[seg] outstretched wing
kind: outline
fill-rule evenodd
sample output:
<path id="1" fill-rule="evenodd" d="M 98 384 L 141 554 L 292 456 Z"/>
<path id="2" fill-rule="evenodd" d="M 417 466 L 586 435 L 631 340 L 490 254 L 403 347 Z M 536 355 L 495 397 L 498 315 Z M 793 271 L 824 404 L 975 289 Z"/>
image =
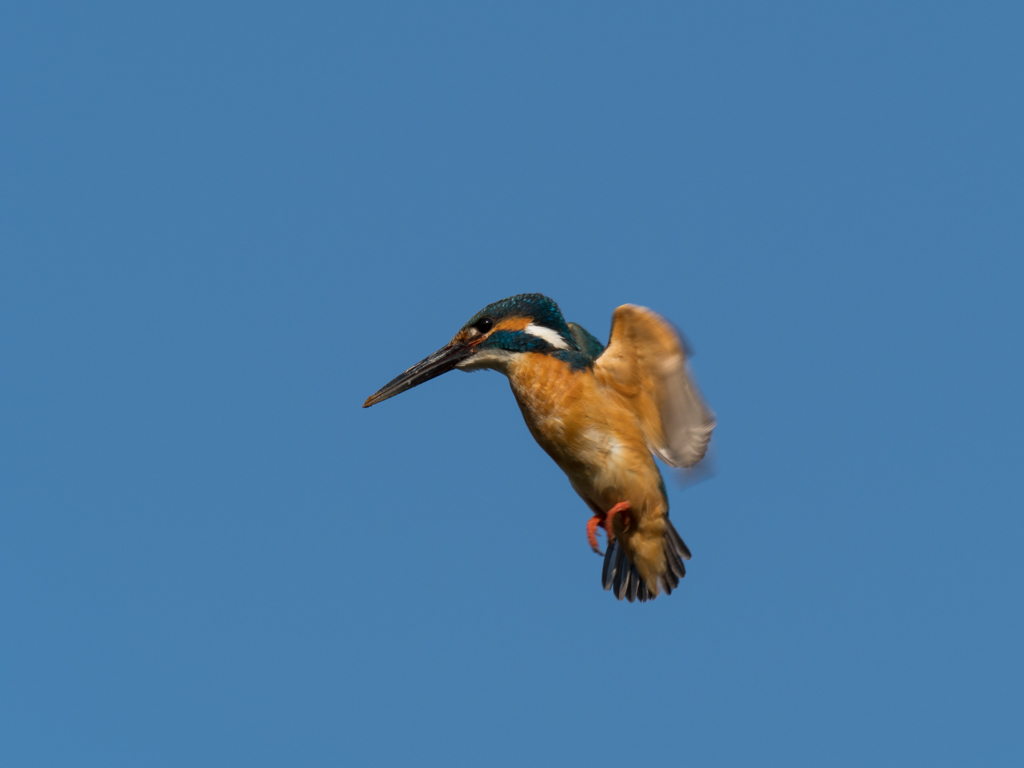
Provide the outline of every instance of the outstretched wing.
<path id="1" fill-rule="evenodd" d="M 714 416 L 704 401 L 689 370 L 683 343 L 675 329 L 662 317 L 649 309 L 633 305 L 624 305 L 615 310 L 608 347 L 595 362 L 595 374 L 602 383 L 613 388 L 631 404 L 638 417 L 650 450 L 671 466 L 691 467 L 704 457 L 712 431 L 716 424 Z"/>

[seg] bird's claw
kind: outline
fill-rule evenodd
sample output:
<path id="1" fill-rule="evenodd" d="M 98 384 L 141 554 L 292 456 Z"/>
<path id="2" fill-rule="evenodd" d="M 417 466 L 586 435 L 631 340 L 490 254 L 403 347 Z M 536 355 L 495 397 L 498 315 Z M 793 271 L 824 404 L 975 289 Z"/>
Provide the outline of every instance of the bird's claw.
<path id="1" fill-rule="evenodd" d="M 600 555 L 603 554 L 599 547 L 596 532 L 598 527 L 603 523 L 605 515 L 594 515 L 588 522 L 586 527 L 587 537 L 589 543 L 594 552 Z"/>
<path id="2" fill-rule="evenodd" d="M 609 546 L 614 542 L 615 538 L 613 527 L 613 522 L 616 515 L 622 515 L 623 530 L 629 529 L 630 517 L 627 513 L 632 508 L 628 501 L 618 502 L 608 513 L 595 514 L 587 523 L 587 539 L 594 552 L 598 554 L 603 554 L 599 548 L 596 533 L 598 526 L 603 527 L 606 532 Z"/>

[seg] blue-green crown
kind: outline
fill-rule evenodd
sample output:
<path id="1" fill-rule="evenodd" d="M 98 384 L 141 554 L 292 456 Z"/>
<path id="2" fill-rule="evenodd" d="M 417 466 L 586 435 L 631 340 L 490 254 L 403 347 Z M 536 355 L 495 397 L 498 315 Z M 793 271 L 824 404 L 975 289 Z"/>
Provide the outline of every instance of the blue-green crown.
<path id="1" fill-rule="evenodd" d="M 497 330 L 482 344 L 481 348 L 497 348 L 519 352 L 540 352 L 558 357 L 577 369 L 587 367 L 593 363 L 595 349 L 581 348 L 580 338 L 565 320 L 556 302 L 543 294 L 519 294 L 488 305 L 473 316 L 466 324 L 466 328 L 476 325 L 482 318 L 489 317 L 496 323 L 507 317 L 528 317 L 533 324 L 555 331 L 565 342 L 565 349 L 560 349 L 535 335 L 520 331 Z M 589 334 L 583 331 L 596 346 L 597 350 L 601 349 L 600 343 Z"/>
<path id="2" fill-rule="evenodd" d="M 519 294 L 490 304 L 478 312 L 466 323 L 466 327 L 471 326 L 484 317 L 490 317 L 496 322 L 510 316 L 530 317 L 535 324 L 549 328 L 559 333 L 573 349 L 579 349 L 556 302 L 543 294 L 533 294 Z"/>

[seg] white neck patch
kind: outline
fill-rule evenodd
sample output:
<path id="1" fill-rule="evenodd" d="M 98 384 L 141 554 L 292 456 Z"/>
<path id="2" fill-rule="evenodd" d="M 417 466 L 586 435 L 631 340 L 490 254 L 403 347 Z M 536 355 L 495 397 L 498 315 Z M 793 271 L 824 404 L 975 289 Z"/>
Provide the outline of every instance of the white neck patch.
<path id="1" fill-rule="evenodd" d="M 524 332 L 541 339 L 547 342 L 555 348 L 565 350 L 570 348 L 565 340 L 559 333 L 552 329 L 531 323 L 523 329 Z"/>

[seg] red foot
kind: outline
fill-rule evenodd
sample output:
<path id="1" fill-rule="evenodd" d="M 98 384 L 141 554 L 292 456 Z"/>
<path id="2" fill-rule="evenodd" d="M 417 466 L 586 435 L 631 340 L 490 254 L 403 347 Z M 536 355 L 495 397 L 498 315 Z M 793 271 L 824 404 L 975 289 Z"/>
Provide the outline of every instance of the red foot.
<path id="1" fill-rule="evenodd" d="M 622 514 L 622 526 L 624 531 L 628 529 L 630 522 L 630 515 L 626 514 L 631 508 L 630 503 L 624 501 L 617 504 L 610 510 L 608 511 L 605 522 L 605 526 L 610 541 L 614 539 L 613 526 L 613 521 L 616 515 Z"/>
<path id="2" fill-rule="evenodd" d="M 605 529 L 609 544 L 614 541 L 613 521 L 616 515 L 623 514 L 623 531 L 629 527 L 630 517 L 626 512 L 631 509 L 630 503 L 624 501 L 617 504 L 606 513 L 596 514 L 587 522 L 587 538 L 590 545 L 597 554 L 602 554 L 599 548 L 595 530 L 600 526 Z"/>
<path id="3" fill-rule="evenodd" d="M 602 524 L 604 516 L 595 515 L 588 521 L 586 529 L 588 541 L 594 552 L 598 554 L 602 554 L 599 548 L 596 533 L 598 526 Z"/>

